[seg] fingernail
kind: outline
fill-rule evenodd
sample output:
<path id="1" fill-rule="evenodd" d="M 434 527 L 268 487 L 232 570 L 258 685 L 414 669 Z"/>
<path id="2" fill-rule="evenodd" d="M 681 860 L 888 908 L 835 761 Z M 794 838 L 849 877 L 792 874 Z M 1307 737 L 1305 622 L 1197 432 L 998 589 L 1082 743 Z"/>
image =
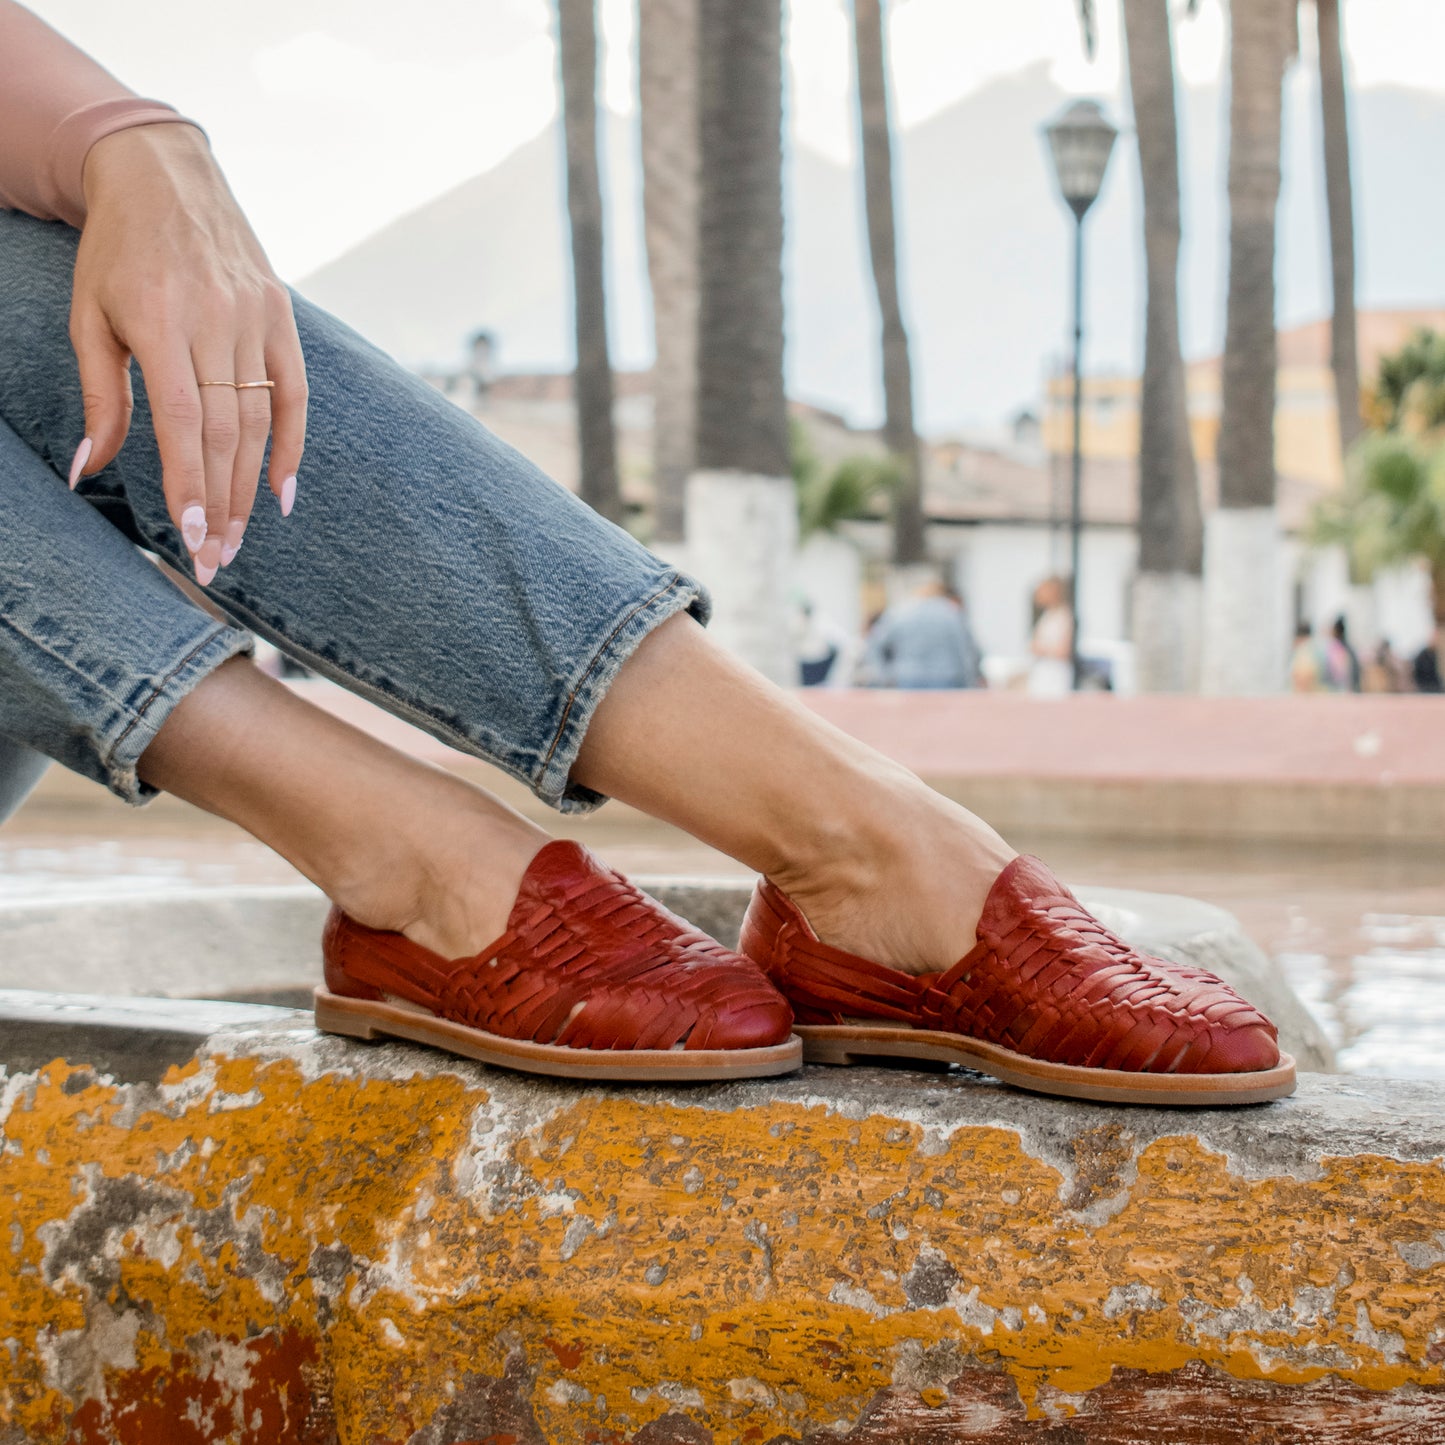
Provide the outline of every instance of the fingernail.
<path id="1" fill-rule="evenodd" d="M 79 445 L 74 455 L 69 472 L 69 488 L 74 490 L 86 463 L 91 455 L 93 447 L 92 439 L 85 437 Z"/>
<path id="2" fill-rule="evenodd" d="M 228 567 L 240 550 L 243 541 L 245 526 L 244 522 L 237 521 L 230 524 L 228 528 L 226 540 L 222 547 L 221 556 L 221 567 Z"/>
<path id="3" fill-rule="evenodd" d="M 195 573 L 197 581 L 203 586 L 209 585 L 216 575 L 218 569 L 214 566 L 207 566 L 196 559 L 195 564 Z"/>
<path id="4" fill-rule="evenodd" d="M 283 517 L 288 517 L 291 513 L 296 497 L 297 479 L 295 475 L 291 475 L 283 481 L 280 497 L 280 506 Z"/>
<path id="5" fill-rule="evenodd" d="M 182 511 L 181 526 L 183 538 L 189 551 L 193 554 L 199 551 L 207 536 L 207 527 L 205 509 L 198 505 L 193 505 Z"/>

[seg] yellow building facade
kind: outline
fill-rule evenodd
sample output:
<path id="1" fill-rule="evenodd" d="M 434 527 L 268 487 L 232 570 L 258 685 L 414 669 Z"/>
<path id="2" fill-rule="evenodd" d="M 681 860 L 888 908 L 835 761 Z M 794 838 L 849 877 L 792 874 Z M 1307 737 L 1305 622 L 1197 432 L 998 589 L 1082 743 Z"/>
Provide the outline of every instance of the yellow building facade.
<path id="1" fill-rule="evenodd" d="M 1330 322 L 1328 318 L 1279 332 L 1275 440 L 1276 472 L 1311 489 L 1331 490 L 1342 482 L 1333 374 L 1330 364 Z M 1086 458 L 1130 462 L 1138 455 L 1141 382 L 1137 376 L 1085 376 L 1082 445 Z M 1382 357 L 1398 349 L 1420 328 L 1445 331 L 1445 308 L 1359 312 L 1358 329 L 1361 381 L 1368 389 Z M 1216 458 L 1221 406 L 1222 358 L 1217 356 L 1190 363 L 1186 369 L 1190 428 L 1196 460 L 1211 466 Z M 1072 448 L 1072 378 L 1067 372 L 1049 379 L 1043 441 L 1050 454 L 1067 454 Z"/>

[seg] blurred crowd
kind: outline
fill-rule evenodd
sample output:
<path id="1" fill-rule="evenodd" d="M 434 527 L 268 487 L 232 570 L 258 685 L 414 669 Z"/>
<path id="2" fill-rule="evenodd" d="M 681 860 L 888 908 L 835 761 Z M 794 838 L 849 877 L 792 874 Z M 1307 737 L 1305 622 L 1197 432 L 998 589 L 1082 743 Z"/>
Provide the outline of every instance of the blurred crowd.
<path id="1" fill-rule="evenodd" d="M 1437 627 L 1431 640 L 1411 658 L 1396 655 L 1388 639 L 1383 639 L 1362 658 L 1349 639 L 1346 618 L 1338 616 L 1325 636 L 1317 638 L 1309 622 L 1298 623 L 1289 669 L 1289 685 L 1294 692 L 1418 693 L 1439 694 L 1445 691 L 1441 671 L 1442 649 L 1445 645 L 1445 628 Z"/>
<path id="2" fill-rule="evenodd" d="M 874 614 L 859 638 L 805 598 L 798 603 L 796 643 L 801 686 L 972 689 L 996 685 L 1040 696 L 1060 696 L 1073 690 L 1073 626 L 1068 578 L 1051 575 L 1033 593 L 1029 659 L 1012 664 L 993 658 L 988 669 L 963 596 L 944 580 L 930 579 L 917 586 L 907 597 Z M 1438 628 L 1429 642 L 1412 656 L 1399 656 L 1386 638 L 1361 655 L 1350 640 L 1346 619 L 1340 615 L 1324 636 L 1317 636 L 1308 621 L 1298 625 L 1288 668 L 1288 685 L 1293 692 L 1417 693 L 1442 694 L 1442 656 L 1445 652 L 1445 627 Z M 1111 690 L 1114 684 L 1109 660 L 1084 656 L 1079 659 L 1080 690 Z"/>
<path id="3" fill-rule="evenodd" d="M 972 627 L 964 597 L 944 580 L 930 579 L 919 584 L 907 597 L 874 615 L 859 639 L 804 598 L 799 602 L 797 642 L 801 686 L 865 686 L 910 689 L 971 689 L 989 686 L 984 655 Z M 1073 690 L 1073 623 L 1067 578 L 1051 576 L 1035 588 L 1029 661 L 994 682 L 1038 695 L 1057 696 Z M 1109 688 L 1108 667 L 1087 659 L 1082 661 L 1082 686 Z"/>

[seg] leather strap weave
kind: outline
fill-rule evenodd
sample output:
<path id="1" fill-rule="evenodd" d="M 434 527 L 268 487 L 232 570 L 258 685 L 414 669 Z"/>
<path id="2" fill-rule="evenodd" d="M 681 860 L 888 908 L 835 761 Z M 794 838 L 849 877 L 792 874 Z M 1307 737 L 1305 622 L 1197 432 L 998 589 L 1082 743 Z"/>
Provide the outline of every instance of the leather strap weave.
<path id="1" fill-rule="evenodd" d="M 1037 858 L 1018 857 L 998 877 L 985 904 L 974 948 L 945 972 L 910 976 L 822 943 L 791 900 L 767 880 L 760 881 L 744 925 L 740 948 L 762 966 L 792 1004 L 799 1024 L 841 1024 L 869 1019 L 893 1021 L 995 1043 L 1029 1057 L 1054 1063 L 1137 1072 L 1180 1073 L 1247 1072 L 1270 1067 L 1278 1060 L 1277 1032 L 1267 1018 L 1214 975 L 1139 953 L 1092 916 Z"/>
<path id="2" fill-rule="evenodd" d="M 389 995 L 418 1005 L 439 1016 L 509 1038 L 589 1050 L 729 1049 L 770 1046 L 788 1040 L 792 1012 L 758 967 L 681 920 L 574 842 L 559 840 L 544 846 L 528 868 L 510 916 L 507 931 L 486 950 L 472 957 L 447 960 L 398 934 L 367 929 L 334 908 L 323 936 L 327 986 L 335 994 L 373 999 Z"/>

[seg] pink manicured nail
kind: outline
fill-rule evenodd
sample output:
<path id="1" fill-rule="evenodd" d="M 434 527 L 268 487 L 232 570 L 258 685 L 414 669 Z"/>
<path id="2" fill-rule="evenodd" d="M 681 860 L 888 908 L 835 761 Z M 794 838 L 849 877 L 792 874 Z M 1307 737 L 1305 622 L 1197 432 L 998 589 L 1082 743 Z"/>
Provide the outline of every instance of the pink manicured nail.
<path id="1" fill-rule="evenodd" d="M 198 505 L 192 505 L 183 511 L 181 521 L 182 535 L 188 549 L 193 554 L 199 551 L 207 536 L 207 526 L 205 509 Z"/>
<path id="2" fill-rule="evenodd" d="M 293 475 L 286 478 L 283 482 L 280 497 L 280 506 L 283 517 L 289 517 L 296 499 L 297 477 Z"/>
<path id="3" fill-rule="evenodd" d="M 227 537 L 221 552 L 221 567 L 228 567 L 240 550 L 243 541 L 245 526 L 244 522 L 238 521 L 231 523 L 227 531 Z"/>
<path id="4" fill-rule="evenodd" d="M 207 566 L 196 559 L 195 566 L 195 573 L 197 581 L 203 586 L 208 586 L 217 574 L 217 568 L 213 566 Z"/>
<path id="5" fill-rule="evenodd" d="M 92 439 L 87 437 L 82 440 L 75 453 L 69 472 L 69 487 L 73 491 L 91 454 L 93 447 Z"/>

